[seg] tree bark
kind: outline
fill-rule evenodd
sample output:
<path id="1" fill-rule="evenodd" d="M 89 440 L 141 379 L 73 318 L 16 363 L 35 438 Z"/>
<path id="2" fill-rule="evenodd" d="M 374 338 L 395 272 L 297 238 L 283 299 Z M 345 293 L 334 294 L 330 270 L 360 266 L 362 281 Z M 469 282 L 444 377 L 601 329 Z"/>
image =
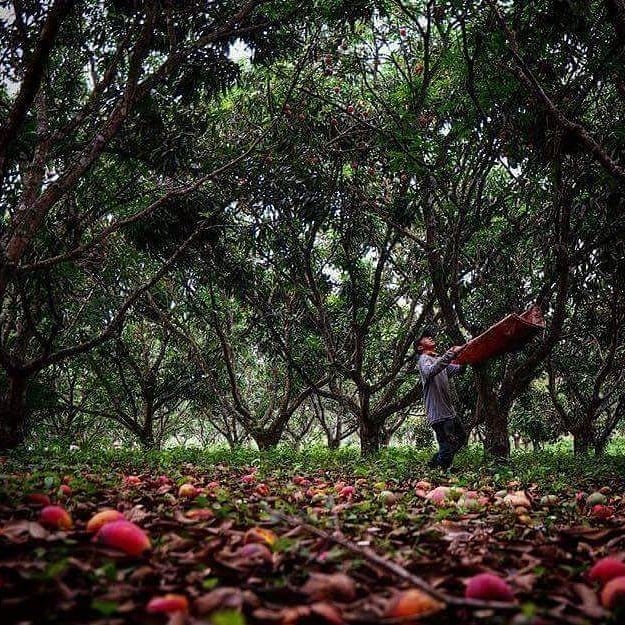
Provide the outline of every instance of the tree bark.
<path id="1" fill-rule="evenodd" d="M 147 375 L 151 378 L 145 384 L 143 388 L 144 401 L 143 422 L 139 437 L 140 442 L 145 450 L 153 450 L 159 447 L 156 442 L 154 436 L 154 389 L 155 381 L 150 373 Z"/>
<path id="2" fill-rule="evenodd" d="M 381 447 L 382 439 L 381 425 L 374 421 L 361 419 L 360 428 L 361 456 L 370 456 L 379 453 Z"/>
<path id="3" fill-rule="evenodd" d="M 593 445 L 593 437 L 591 427 L 581 427 L 581 428 L 573 432 L 573 447 L 575 455 L 588 455 Z"/>
<path id="4" fill-rule="evenodd" d="M 604 455 L 606 450 L 609 439 L 609 436 L 605 437 L 601 436 L 595 440 L 594 445 L 594 452 L 596 457 L 600 457 Z"/>
<path id="5" fill-rule="evenodd" d="M 508 411 L 501 410 L 491 381 L 485 365 L 474 365 L 476 389 L 478 396 L 475 423 L 484 423 L 485 429 L 484 450 L 487 455 L 497 459 L 507 459 L 510 454 L 510 444 L 508 426 Z"/>
<path id="6" fill-rule="evenodd" d="M 232 435 L 227 432 L 221 432 L 221 433 L 224 437 L 225 438 L 229 448 L 232 450 L 236 449 L 237 445 L 235 439 Z"/>
<path id="7" fill-rule="evenodd" d="M 143 430 L 138 436 L 140 443 L 144 450 L 149 451 L 153 450 L 157 450 L 159 446 L 157 444 L 152 431 L 150 430 Z"/>
<path id="8" fill-rule="evenodd" d="M 14 449 L 23 442 L 26 435 L 27 410 L 26 405 L 26 395 L 28 380 L 27 376 L 17 375 L 7 375 L 7 387 L 0 399 L 0 451 Z"/>
<path id="9" fill-rule="evenodd" d="M 339 449 L 340 445 L 340 439 L 336 437 L 329 435 L 327 435 L 327 445 L 330 450 L 335 450 Z"/>
<path id="10" fill-rule="evenodd" d="M 0 188 L 3 180 L 7 163 L 7 153 L 10 147 L 27 117 L 28 110 L 36 96 L 45 72 L 45 68 L 61 24 L 72 8 L 73 2 L 66 0 L 56 0 L 49 11 L 34 50 L 25 69 L 24 76 L 18 93 L 6 119 L 0 128 Z"/>
<path id="11" fill-rule="evenodd" d="M 156 441 L 154 435 L 154 399 L 152 393 L 148 393 L 144 400 L 145 402 L 142 427 L 138 435 L 139 440 L 144 450 L 148 451 L 158 449 L 159 446 Z"/>
<path id="12" fill-rule="evenodd" d="M 269 429 L 267 430 L 256 430 L 250 433 L 252 437 L 261 451 L 269 450 L 278 446 L 282 436 L 282 429 Z"/>

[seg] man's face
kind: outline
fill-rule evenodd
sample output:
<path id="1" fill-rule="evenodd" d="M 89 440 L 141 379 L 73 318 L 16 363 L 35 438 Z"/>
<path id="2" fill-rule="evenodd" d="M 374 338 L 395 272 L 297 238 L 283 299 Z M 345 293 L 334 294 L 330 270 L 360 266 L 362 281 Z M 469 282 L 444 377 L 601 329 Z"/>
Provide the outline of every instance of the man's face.
<path id="1" fill-rule="evenodd" d="M 418 346 L 421 352 L 425 352 L 434 351 L 436 347 L 435 342 L 433 338 L 428 336 L 423 336 L 419 341 Z"/>

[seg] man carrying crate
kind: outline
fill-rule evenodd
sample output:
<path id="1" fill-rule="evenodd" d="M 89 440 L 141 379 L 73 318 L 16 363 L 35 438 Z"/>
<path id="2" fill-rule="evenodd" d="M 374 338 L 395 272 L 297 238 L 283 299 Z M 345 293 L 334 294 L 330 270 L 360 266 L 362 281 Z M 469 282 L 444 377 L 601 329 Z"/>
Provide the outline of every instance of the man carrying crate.
<path id="1" fill-rule="evenodd" d="M 435 433 L 439 448 L 428 465 L 431 468 L 439 467 L 445 470 L 450 468 L 455 454 L 467 441 L 466 433 L 452 405 L 449 382 L 448 378 L 461 373 L 465 370 L 465 366 L 451 363 L 467 346 L 456 346 L 452 347 L 439 357 L 435 354 L 436 345 L 432 331 L 426 329 L 417 340 L 416 347 L 419 354 L 418 364 L 422 382 L 427 418 Z"/>
<path id="2" fill-rule="evenodd" d="M 540 307 L 534 304 L 521 314 L 509 314 L 464 345 L 451 347 L 443 356 L 438 357 L 435 352 L 436 347 L 433 330 L 425 330 L 416 341 L 416 348 L 419 354 L 418 362 L 423 388 L 427 418 L 435 432 L 440 450 L 433 457 L 428 466 L 447 469 L 451 466 L 455 453 L 467 442 L 468 437 L 452 405 L 448 377 L 462 373 L 466 364 L 476 365 L 496 357 L 522 349 L 531 339 L 545 330 L 546 325 Z"/>

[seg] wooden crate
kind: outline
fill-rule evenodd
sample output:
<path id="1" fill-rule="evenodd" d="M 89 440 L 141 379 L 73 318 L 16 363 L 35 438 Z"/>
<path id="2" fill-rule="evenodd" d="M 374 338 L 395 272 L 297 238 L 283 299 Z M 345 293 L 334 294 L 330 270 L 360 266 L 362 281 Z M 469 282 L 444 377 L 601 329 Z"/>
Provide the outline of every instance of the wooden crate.
<path id="1" fill-rule="evenodd" d="M 459 364 L 478 364 L 495 357 L 521 349 L 530 340 L 545 328 L 545 322 L 540 309 L 536 306 L 532 306 L 522 314 L 510 314 L 467 343 L 467 347 L 453 362 Z"/>

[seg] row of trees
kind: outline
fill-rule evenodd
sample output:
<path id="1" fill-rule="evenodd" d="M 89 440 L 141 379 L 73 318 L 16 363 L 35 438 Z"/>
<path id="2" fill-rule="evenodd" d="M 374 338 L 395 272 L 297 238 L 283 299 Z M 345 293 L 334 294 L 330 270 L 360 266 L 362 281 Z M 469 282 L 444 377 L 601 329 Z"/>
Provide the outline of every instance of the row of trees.
<path id="1" fill-rule="evenodd" d="M 415 417 L 421 398 L 413 341 L 426 322 L 439 325 L 442 342 L 462 343 L 507 313 L 537 302 L 547 317 L 548 330 L 525 351 L 473 369 L 457 383 L 458 406 L 470 428 L 481 430 L 487 452 L 504 457 L 510 452 L 509 423 L 525 423 L 541 440 L 571 432 L 579 452 L 602 451 L 624 413 L 625 219 L 622 185 L 625 13 L 619 2 L 544 1 L 535 3 L 483 1 L 256 2 L 179 3 L 34 3 L 8 11 L 3 32 L 0 164 L 3 213 L 0 343 L 0 449 L 19 445 L 30 428 L 100 435 L 112 419 L 150 448 L 182 434 L 204 440 L 218 433 L 235 446 L 251 438 L 262 448 L 322 431 L 331 447 L 357 433 L 364 453 L 375 452 Z M 231 45 L 245 50 L 244 60 L 234 62 Z"/>

